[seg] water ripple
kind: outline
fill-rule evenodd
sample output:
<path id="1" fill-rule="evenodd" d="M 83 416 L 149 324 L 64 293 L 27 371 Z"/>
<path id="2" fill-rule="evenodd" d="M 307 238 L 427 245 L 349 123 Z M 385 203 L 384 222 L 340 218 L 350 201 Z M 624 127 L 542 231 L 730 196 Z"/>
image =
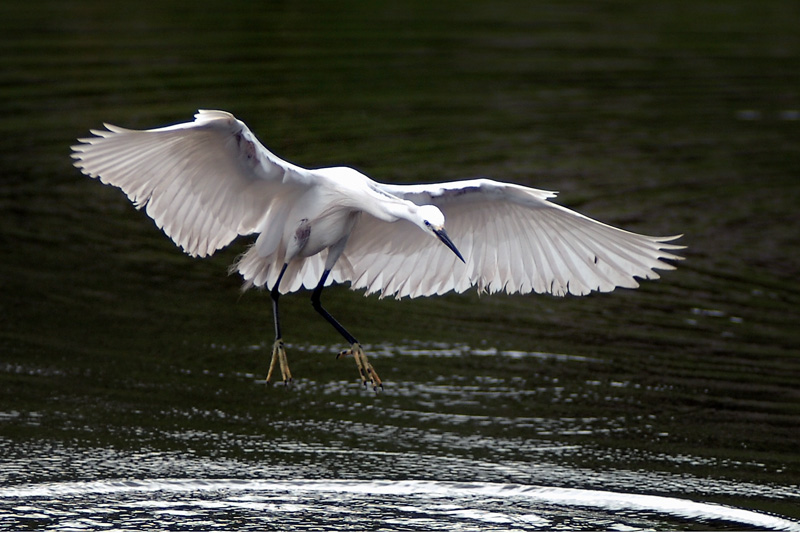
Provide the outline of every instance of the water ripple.
<path id="1" fill-rule="evenodd" d="M 549 529 L 566 527 L 583 530 L 669 527 L 689 522 L 707 527 L 734 526 L 800 532 L 800 523 L 768 514 L 716 504 L 669 497 L 602 491 L 513 484 L 448 482 L 416 480 L 345 480 L 339 479 L 274 481 L 234 479 L 153 479 L 50 483 L 0 489 L 0 526 L 10 527 L 43 525 L 77 529 L 93 529 L 111 527 L 147 527 L 157 524 L 160 528 L 203 529 L 235 526 L 244 529 L 284 528 L 300 530 L 335 524 L 337 529 L 358 529 L 378 526 L 416 530 L 447 529 Z"/>

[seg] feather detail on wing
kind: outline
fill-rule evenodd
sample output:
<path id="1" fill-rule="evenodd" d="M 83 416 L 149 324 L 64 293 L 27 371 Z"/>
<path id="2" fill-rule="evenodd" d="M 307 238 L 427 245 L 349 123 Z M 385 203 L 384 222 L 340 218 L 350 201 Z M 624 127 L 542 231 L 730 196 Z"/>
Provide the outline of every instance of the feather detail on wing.
<path id="1" fill-rule="evenodd" d="M 201 110 L 195 116 L 195 121 L 151 130 L 130 130 L 107 124 L 105 130 L 92 130 L 93 137 L 79 139 L 80 144 L 72 146 L 74 163 L 84 174 L 121 189 L 138 208 L 145 208 L 147 213 L 166 234 L 187 253 L 194 256 L 206 256 L 227 245 L 237 236 L 255 232 L 270 210 L 286 193 L 313 186 L 313 176 L 303 169 L 280 159 L 266 149 L 242 122 L 227 112 Z"/>
<path id="2" fill-rule="evenodd" d="M 665 261 L 683 259 L 669 251 L 684 247 L 668 243 L 680 237 L 652 237 L 629 232 L 604 224 L 548 201 L 555 193 L 482 179 L 429 185 L 380 185 L 385 192 L 416 203 L 437 205 L 444 214 L 449 235 L 466 260 L 465 265 L 447 248 L 408 222 L 387 223 L 365 215 L 353 230 L 340 262 L 332 273 L 337 281 L 349 281 L 353 289 L 365 289 L 367 294 L 377 292 L 382 296 L 413 297 L 464 291 L 472 286 L 487 292 L 572 294 L 583 295 L 593 291 L 607 292 L 617 287 L 633 288 L 639 286 L 635 278 L 654 279 L 660 277 L 653 269 L 675 269 Z"/>

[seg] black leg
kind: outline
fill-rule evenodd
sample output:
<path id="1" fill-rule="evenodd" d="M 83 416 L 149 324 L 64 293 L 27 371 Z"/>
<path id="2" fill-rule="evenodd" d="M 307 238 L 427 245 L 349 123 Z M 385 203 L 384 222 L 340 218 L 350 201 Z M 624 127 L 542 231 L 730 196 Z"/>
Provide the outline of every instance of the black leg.
<path id="1" fill-rule="evenodd" d="M 282 339 L 280 324 L 278 304 L 279 296 L 280 298 L 279 286 L 283 276 L 287 268 L 288 264 L 284 264 L 276 282 L 271 292 L 271 296 L 273 307 L 273 313 L 275 332 L 276 339 Z"/>
<path id="2" fill-rule="evenodd" d="M 330 272 L 329 270 L 325 270 L 317 286 L 312 294 L 311 300 L 314 309 L 321 315 L 351 344 L 356 344 L 359 342 L 328 312 L 322 307 L 320 299 L 324 285 Z"/>
<path id="3" fill-rule="evenodd" d="M 379 387 L 383 388 L 382 382 L 372 366 L 368 361 L 366 356 L 359 342 L 328 312 L 322 307 L 320 299 L 322 291 L 330 271 L 327 268 L 323 273 L 319 282 L 312 294 L 311 300 L 314 309 L 328 321 L 351 345 L 351 349 L 340 352 L 337 358 L 343 355 L 353 355 L 363 384 L 366 386 L 367 382 L 372 382 L 374 391 Z"/>
<path id="4" fill-rule="evenodd" d="M 288 366 L 288 361 L 282 339 L 280 326 L 278 301 L 280 296 L 279 285 L 288 265 L 284 264 L 276 282 L 271 292 L 271 297 L 273 305 L 273 315 L 276 339 L 273 345 L 272 357 L 267 375 L 266 382 L 270 383 L 276 364 L 280 368 L 284 383 L 287 384 L 292 380 L 291 373 Z"/>

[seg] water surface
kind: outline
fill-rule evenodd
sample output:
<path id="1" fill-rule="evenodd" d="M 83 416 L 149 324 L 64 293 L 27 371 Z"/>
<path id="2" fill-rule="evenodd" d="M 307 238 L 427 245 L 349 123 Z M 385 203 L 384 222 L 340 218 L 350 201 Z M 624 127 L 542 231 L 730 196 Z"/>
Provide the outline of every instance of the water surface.
<path id="1" fill-rule="evenodd" d="M 0 524 L 3 528 L 366 529 L 800 529 L 797 437 L 800 426 L 800 314 L 798 194 L 800 183 L 800 51 L 794 2 L 546 3 L 541 2 L 285 3 L 273 6 L 233 3 L 49 2 L 0 5 L 0 437 Z M 284 327 L 295 382 L 289 387 L 264 385 L 272 332 L 268 296 L 256 290 L 244 294 L 226 268 L 250 242 L 245 237 L 207 261 L 187 258 L 118 192 L 81 176 L 71 165 L 68 145 L 105 121 L 134 128 L 187 120 L 198 107 L 234 111 L 276 153 L 306 167 L 349 164 L 381 181 L 412 182 L 488 176 L 561 192 L 559 202 L 614 225 L 653 235 L 685 233 L 686 262 L 638 289 L 580 298 L 464 294 L 412 301 L 377 300 L 339 287 L 325 292 L 325 304 L 365 345 L 386 386 L 379 395 L 360 386 L 353 361 L 336 361 L 341 339 L 312 310 L 305 292 L 282 299 Z"/>

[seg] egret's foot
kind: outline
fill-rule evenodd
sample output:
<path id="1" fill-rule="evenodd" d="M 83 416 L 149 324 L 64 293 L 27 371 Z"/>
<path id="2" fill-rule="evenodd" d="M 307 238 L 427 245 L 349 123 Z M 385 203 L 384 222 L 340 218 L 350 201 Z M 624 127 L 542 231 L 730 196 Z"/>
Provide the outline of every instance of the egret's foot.
<path id="1" fill-rule="evenodd" d="M 372 366 L 368 361 L 367 357 L 359 343 L 354 343 L 350 349 L 341 351 L 337 356 L 337 359 L 342 356 L 353 355 L 363 384 L 365 387 L 369 381 L 371 382 L 375 391 L 379 388 L 383 389 L 382 381 Z"/>
<path id="2" fill-rule="evenodd" d="M 280 368 L 284 384 L 288 384 L 292 379 L 291 373 L 289 369 L 287 356 L 282 339 L 276 339 L 273 346 L 272 357 L 267 376 L 265 381 L 269 384 L 271 381 L 272 375 L 276 365 Z"/>

